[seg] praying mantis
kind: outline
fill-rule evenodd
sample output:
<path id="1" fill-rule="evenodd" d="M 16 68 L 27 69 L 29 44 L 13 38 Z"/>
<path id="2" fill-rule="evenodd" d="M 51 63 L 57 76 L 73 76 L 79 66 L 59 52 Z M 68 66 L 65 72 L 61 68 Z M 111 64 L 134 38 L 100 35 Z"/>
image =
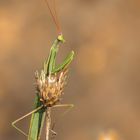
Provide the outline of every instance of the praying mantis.
<path id="1" fill-rule="evenodd" d="M 58 52 L 60 45 L 61 44 L 65 42 L 62 32 L 59 32 L 58 36 L 53 43 L 51 47 L 48 59 L 46 59 L 44 63 L 43 68 L 39 74 L 39 72 L 35 72 L 36 86 L 36 93 L 34 106 L 34 110 L 23 116 L 13 122 L 12 121 L 12 126 L 15 128 L 24 135 L 27 136 L 28 140 L 39 140 L 40 138 L 45 118 L 46 116 L 46 140 L 49 140 L 49 133 L 50 131 L 55 134 L 55 133 L 51 128 L 51 110 L 52 108 L 61 107 L 68 107 L 72 108 L 74 104 L 60 104 L 60 99 L 63 93 L 63 91 L 65 84 L 69 65 L 70 65 L 73 59 L 74 55 L 74 51 L 71 51 L 60 65 L 56 65 L 56 56 Z M 24 118 L 29 116 L 30 114 L 31 116 L 30 125 L 29 129 L 29 133 L 27 134 L 21 130 L 21 129 L 16 126 L 16 123 L 24 119 Z M 58 20 L 56 14 L 56 10 L 54 10 L 54 14 L 47 0 L 47 5 L 49 9 L 55 24 L 56 24 L 57 29 L 59 30 L 60 28 L 58 24 Z"/>

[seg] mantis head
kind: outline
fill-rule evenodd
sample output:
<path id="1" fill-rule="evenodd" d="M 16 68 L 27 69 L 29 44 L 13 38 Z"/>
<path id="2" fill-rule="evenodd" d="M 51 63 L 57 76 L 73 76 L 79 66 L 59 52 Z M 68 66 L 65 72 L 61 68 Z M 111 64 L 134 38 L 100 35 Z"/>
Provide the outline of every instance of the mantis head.
<path id="1" fill-rule="evenodd" d="M 65 40 L 62 34 L 58 35 L 58 38 L 57 38 L 60 42 L 64 43 L 65 41 Z"/>

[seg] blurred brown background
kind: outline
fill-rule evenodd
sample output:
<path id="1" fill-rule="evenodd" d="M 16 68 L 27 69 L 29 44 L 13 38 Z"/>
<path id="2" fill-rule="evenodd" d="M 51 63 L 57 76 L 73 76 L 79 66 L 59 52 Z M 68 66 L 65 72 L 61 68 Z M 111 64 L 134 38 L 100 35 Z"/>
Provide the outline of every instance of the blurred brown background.
<path id="1" fill-rule="evenodd" d="M 62 118 L 56 126 L 55 130 L 58 134 L 56 138 L 58 140 L 139 140 L 140 138 L 140 62 L 140 4 L 140 0 L 60 0 L 56 3 L 59 10 L 59 16 L 65 37 L 67 41 L 65 45 L 61 48 L 58 56 L 60 62 L 70 50 L 74 50 L 76 55 L 73 64 L 71 65 L 68 84 L 65 90 L 65 94 L 63 98 L 63 103 L 74 103 L 75 105 L 74 109 Z M 0 140 L 25 140 L 26 138 L 20 134 L 13 128 L 10 126 L 12 121 L 32 110 L 32 108 L 34 97 L 34 72 L 36 69 L 40 70 L 44 59 L 47 57 L 51 44 L 57 35 L 55 28 L 47 8 L 43 0 L 0 0 Z M 25 120 L 18 125 L 26 131 L 27 130 L 29 119 Z"/>

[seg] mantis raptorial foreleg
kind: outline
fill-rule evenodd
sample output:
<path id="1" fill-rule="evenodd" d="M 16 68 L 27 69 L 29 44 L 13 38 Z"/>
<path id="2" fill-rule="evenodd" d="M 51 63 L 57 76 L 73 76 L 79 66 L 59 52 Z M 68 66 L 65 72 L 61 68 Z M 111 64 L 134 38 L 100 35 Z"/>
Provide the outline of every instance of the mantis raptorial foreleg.
<path id="1" fill-rule="evenodd" d="M 12 121 L 12 126 L 21 133 L 25 136 L 29 137 L 27 136 L 29 135 L 25 133 L 25 132 L 15 125 L 17 123 L 27 117 L 31 115 L 36 112 L 42 108 L 43 108 L 43 105 L 41 105 L 41 106 L 37 108 L 23 116 L 19 118 L 13 122 Z"/>

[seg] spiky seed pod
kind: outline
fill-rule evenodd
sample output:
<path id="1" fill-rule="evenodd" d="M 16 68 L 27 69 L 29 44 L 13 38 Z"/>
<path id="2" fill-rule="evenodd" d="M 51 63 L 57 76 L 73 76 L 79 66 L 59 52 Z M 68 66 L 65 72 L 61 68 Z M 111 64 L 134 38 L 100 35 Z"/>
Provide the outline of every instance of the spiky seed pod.
<path id="1" fill-rule="evenodd" d="M 37 72 L 36 76 L 35 74 L 36 82 L 36 88 L 40 97 L 40 102 L 41 100 L 44 105 L 44 106 L 48 106 L 50 107 L 54 105 L 59 101 L 61 96 L 63 93 L 64 87 L 66 84 L 67 71 L 68 71 L 66 68 L 65 70 L 58 72 L 60 73 L 51 74 L 46 77 L 45 78 L 45 74 L 42 70 L 40 77 Z"/>

